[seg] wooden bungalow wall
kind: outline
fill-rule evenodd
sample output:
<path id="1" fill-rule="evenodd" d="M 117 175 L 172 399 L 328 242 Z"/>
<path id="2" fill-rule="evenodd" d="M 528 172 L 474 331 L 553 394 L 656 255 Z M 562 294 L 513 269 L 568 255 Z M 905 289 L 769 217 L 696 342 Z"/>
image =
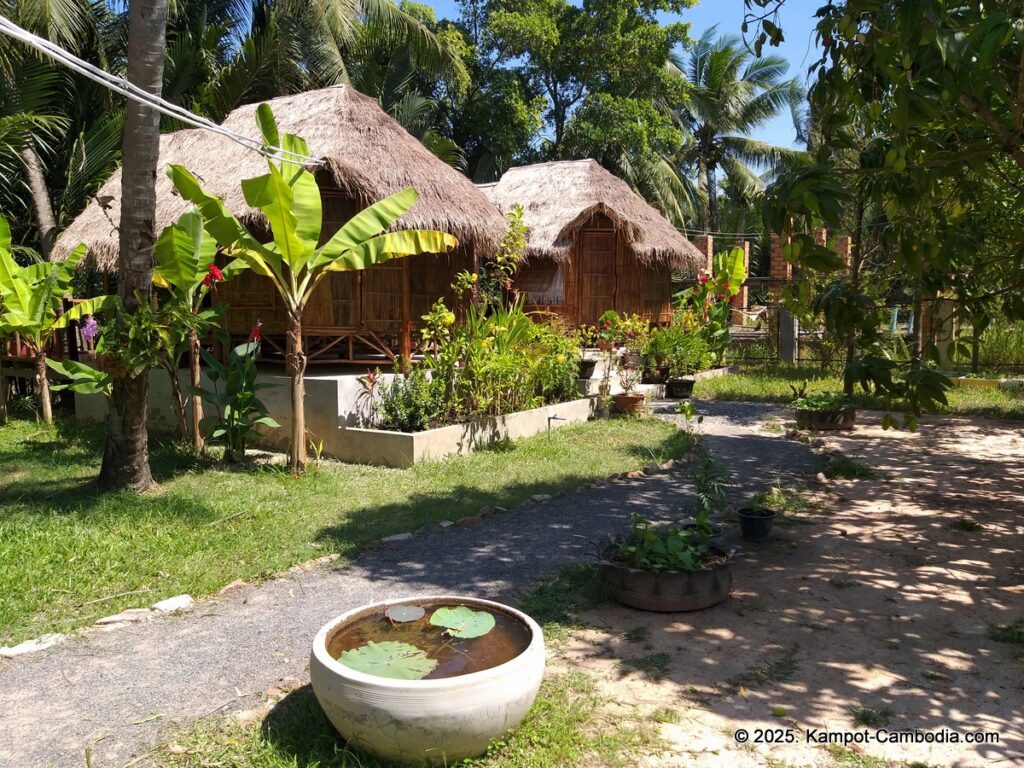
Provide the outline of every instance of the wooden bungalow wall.
<path id="1" fill-rule="evenodd" d="M 528 304 L 529 309 L 554 312 L 573 325 L 594 324 L 606 310 L 613 309 L 622 314 L 636 313 L 655 323 L 670 322 L 672 314 L 671 268 L 663 264 L 641 264 L 608 217 L 595 216 L 589 224 L 578 232 L 569 258 L 563 265 L 563 300 L 561 304 Z M 515 282 L 528 290 L 533 285 L 541 284 L 556 266 L 551 260 L 540 260 L 523 267 Z"/>
<path id="2" fill-rule="evenodd" d="M 458 272 L 472 267 L 472 257 L 467 248 L 459 248 L 449 254 L 428 254 L 389 261 L 360 272 L 334 272 L 324 279 L 311 296 L 304 312 L 303 323 L 305 334 L 329 337 L 355 331 L 369 331 L 386 339 L 394 352 L 398 351 L 396 337 L 402 333 L 404 269 L 408 271 L 409 313 L 414 330 L 422 324 L 421 317 L 428 312 L 437 299 L 443 297 L 451 304 L 452 297 L 450 286 Z M 257 321 L 262 321 L 264 335 L 284 335 L 286 328 L 286 317 L 283 305 L 270 281 L 248 270 L 219 287 L 218 300 L 228 304 L 223 326 L 234 336 L 247 335 Z M 322 241 L 326 241 L 358 211 L 356 202 L 333 190 L 323 190 L 324 216 Z"/>

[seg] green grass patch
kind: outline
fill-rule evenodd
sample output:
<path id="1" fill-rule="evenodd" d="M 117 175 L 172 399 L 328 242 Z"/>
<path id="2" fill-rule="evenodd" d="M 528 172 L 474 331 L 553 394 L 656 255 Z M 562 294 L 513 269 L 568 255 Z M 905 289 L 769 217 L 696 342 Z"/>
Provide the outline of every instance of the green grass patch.
<path id="1" fill-rule="evenodd" d="M 841 453 L 834 453 L 829 456 L 825 471 L 826 476 L 833 479 L 872 479 L 878 477 L 876 470 Z"/>
<path id="2" fill-rule="evenodd" d="M 919 762 L 894 761 L 887 759 L 875 757 L 856 752 L 838 745 L 829 745 L 828 752 L 832 760 L 831 768 L 930 768 L 930 764 Z"/>
<path id="3" fill-rule="evenodd" d="M 346 558 L 383 536 L 473 514 L 487 504 L 511 508 L 536 493 L 556 493 L 621 472 L 686 454 L 691 439 L 672 425 L 655 419 L 595 421 L 517 442 L 501 451 L 486 451 L 402 470 L 326 462 L 300 479 L 277 467 L 234 471 L 202 462 L 183 447 L 152 440 L 151 463 L 159 486 L 152 492 L 100 494 L 95 487 L 102 451 L 102 431 L 65 423 L 50 428 L 19 420 L 0 429 L 0 645 L 52 631 L 66 631 L 131 606 L 146 605 L 175 594 L 208 595 L 233 580 L 257 578 L 332 552 Z"/>
<path id="4" fill-rule="evenodd" d="M 596 566 L 585 563 L 566 566 L 556 578 L 545 581 L 521 602 L 521 609 L 541 625 L 547 640 L 556 643 L 563 640 L 574 631 L 585 627 L 578 617 L 578 613 L 594 607 L 601 602 L 603 595 Z"/>
<path id="5" fill-rule="evenodd" d="M 1019 619 L 1011 623 L 993 626 L 990 631 L 991 638 L 997 642 L 1012 644 L 1024 645 L 1024 619 Z"/>
<path id="6" fill-rule="evenodd" d="M 635 765 L 635 757 L 658 748 L 656 729 L 651 723 L 605 718 L 594 680 L 581 672 L 548 676 L 532 709 L 520 727 L 492 745 L 485 757 L 457 764 L 475 768 L 539 768 L 589 766 L 613 768 Z M 152 761 L 156 768 L 207 768 L 214 765 L 235 768 L 385 768 L 380 762 L 347 748 L 321 711 L 308 685 L 286 696 L 261 723 L 242 725 L 232 718 L 207 719 L 178 734 L 156 750 Z"/>
<path id="7" fill-rule="evenodd" d="M 850 708 L 848 711 L 853 722 L 858 725 L 866 727 L 878 727 L 887 723 L 894 713 L 891 708 L 887 706 L 875 708 L 864 706 L 856 706 Z"/>
<path id="8" fill-rule="evenodd" d="M 810 366 L 769 365 L 746 368 L 737 373 L 698 381 L 693 394 L 700 399 L 736 400 L 741 401 L 789 403 L 794 397 L 791 386 L 799 387 L 807 381 L 806 394 L 841 391 L 843 385 L 837 377 L 822 373 L 818 368 Z M 953 387 L 947 393 L 949 405 L 940 412 L 1017 420 L 1024 420 L 1024 392 L 1016 390 L 980 389 Z M 853 397 L 859 408 L 885 410 L 884 399 L 861 393 Z"/>

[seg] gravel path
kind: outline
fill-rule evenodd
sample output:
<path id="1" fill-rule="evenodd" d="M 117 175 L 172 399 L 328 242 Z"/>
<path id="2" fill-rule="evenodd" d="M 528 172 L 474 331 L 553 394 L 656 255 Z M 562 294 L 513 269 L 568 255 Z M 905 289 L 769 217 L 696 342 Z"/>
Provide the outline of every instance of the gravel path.
<path id="1" fill-rule="evenodd" d="M 414 593 L 460 592 L 484 597 L 502 597 L 583 557 L 592 549 L 589 541 L 621 530 L 633 511 L 650 516 L 677 515 L 692 493 L 683 469 L 633 481 L 616 482 L 486 518 L 477 525 L 431 530 L 410 540 L 367 551 L 345 567 L 322 566 L 293 571 L 266 582 L 238 587 L 200 603 L 188 614 L 75 638 L 50 651 L 0 663 L 0 764 L 6 768 L 84 767 L 86 749 L 91 750 L 93 768 L 118 768 L 144 755 L 168 727 L 216 712 L 245 709 L 264 699 L 266 690 L 283 679 L 305 679 L 310 642 L 321 625 L 337 614 L 362 603 Z M 702 428 L 712 452 L 726 464 L 744 494 L 769 486 L 777 473 L 817 473 L 816 460 L 807 447 L 765 432 L 761 427 L 766 418 L 784 413 L 775 406 L 725 403 L 700 406 L 706 416 Z M 670 403 L 657 403 L 656 413 L 671 414 Z"/>

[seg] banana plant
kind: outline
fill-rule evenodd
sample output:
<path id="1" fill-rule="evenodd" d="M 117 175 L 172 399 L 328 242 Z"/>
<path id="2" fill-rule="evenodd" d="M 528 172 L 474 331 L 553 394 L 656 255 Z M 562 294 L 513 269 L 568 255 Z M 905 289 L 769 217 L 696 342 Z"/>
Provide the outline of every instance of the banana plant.
<path id="1" fill-rule="evenodd" d="M 72 294 L 72 282 L 77 266 L 86 253 L 86 246 L 79 246 L 64 262 L 44 262 L 21 266 L 14 260 L 11 251 L 10 229 L 6 220 L 0 217 L 0 325 L 6 334 L 19 333 L 33 348 L 35 356 L 35 379 L 43 420 L 50 424 L 53 419 L 46 360 L 46 350 L 54 335 L 71 321 L 94 314 L 112 305 L 113 297 L 101 296 L 81 301 L 63 313 L 63 299 Z"/>
<path id="2" fill-rule="evenodd" d="M 274 237 L 271 243 L 261 243 L 226 208 L 222 200 L 204 190 L 196 177 L 181 166 L 170 165 L 167 172 L 181 196 L 195 204 L 203 217 L 206 229 L 233 260 L 228 270 L 248 268 L 271 281 L 280 296 L 287 313 L 286 365 L 291 379 L 291 468 L 296 474 L 303 472 L 308 462 L 304 407 L 304 374 L 306 366 L 302 334 L 302 312 L 315 289 L 331 272 L 363 270 L 390 259 L 424 253 L 443 253 L 455 247 L 458 241 L 452 235 L 432 230 L 387 231 L 415 202 L 419 195 L 412 187 L 362 210 L 321 245 L 322 199 L 313 172 L 295 161 L 268 159 L 268 174 L 240 182 L 247 204 L 264 212 Z M 270 106 L 262 103 L 255 113 L 266 147 L 280 147 L 291 157 L 311 155 L 305 140 L 292 134 L 280 134 Z"/>
<path id="3" fill-rule="evenodd" d="M 187 349 L 190 360 L 190 400 L 193 415 L 192 428 L 192 443 L 197 452 L 203 452 L 204 441 L 200 424 L 203 418 L 203 400 L 193 392 L 201 386 L 201 354 L 200 337 L 215 325 L 220 313 L 220 305 L 204 309 L 203 302 L 208 294 L 226 276 L 215 264 L 217 244 L 205 231 L 202 216 L 195 212 L 189 212 L 182 215 L 177 222 L 165 228 L 155 244 L 156 265 L 153 274 L 153 283 L 169 292 L 167 301 L 189 317 L 192 322 L 177 324 L 181 338 L 174 340 L 169 350 L 165 367 L 169 375 L 178 415 L 179 432 L 182 439 L 186 439 L 188 430 L 185 413 L 185 400 L 179 384 L 178 373 L 181 357 Z"/>

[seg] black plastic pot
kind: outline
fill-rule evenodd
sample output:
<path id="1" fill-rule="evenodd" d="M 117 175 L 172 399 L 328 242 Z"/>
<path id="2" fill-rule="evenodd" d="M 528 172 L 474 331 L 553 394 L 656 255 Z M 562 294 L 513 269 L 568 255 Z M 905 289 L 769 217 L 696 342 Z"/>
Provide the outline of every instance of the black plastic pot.
<path id="1" fill-rule="evenodd" d="M 855 422 L 856 410 L 851 408 L 823 411 L 796 408 L 796 420 L 798 428 L 810 430 L 844 430 L 853 429 Z"/>
<path id="2" fill-rule="evenodd" d="M 582 359 L 579 363 L 579 367 L 578 378 L 582 380 L 587 380 L 591 379 L 596 369 L 597 361 L 593 360 Z"/>
<path id="3" fill-rule="evenodd" d="M 739 517 L 742 536 L 745 541 L 756 543 L 766 542 L 770 539 L 774 519 L 777 513 L 773 510 L 765 509 L 743 508 L 736 511 Z"/>
<path id="4" fill-rule="evenodd" d="M 669 379 L 666 384 L 666 397 L 673 399 L 682 399 L 690 397 L 692 394 L 695 382 L 692 378 L 679 378 L 675 379 Z"/>
<path id="5" fill-rule="evenodd" d="M 694 572 L 664 572 L 656 573 L 628 567 L 603 559 L 598 565 L 601 580 L 609 597 L 629 607 L 652 611 L 667 612 L 700 610 L 722 602 L 730 595 L 732 584 L 732 557 L 728 552 L 712 544 L 711 548 L 728 558 L 725 562 L 713 568 Z"/>
<path id="6" fill-rule="evenodd" d="M 644 368 L 643 374 L 642 383 L 647 384 L 664 384 L 668 380 L 669 370 L 669 366 L 648 366 Z"/>

